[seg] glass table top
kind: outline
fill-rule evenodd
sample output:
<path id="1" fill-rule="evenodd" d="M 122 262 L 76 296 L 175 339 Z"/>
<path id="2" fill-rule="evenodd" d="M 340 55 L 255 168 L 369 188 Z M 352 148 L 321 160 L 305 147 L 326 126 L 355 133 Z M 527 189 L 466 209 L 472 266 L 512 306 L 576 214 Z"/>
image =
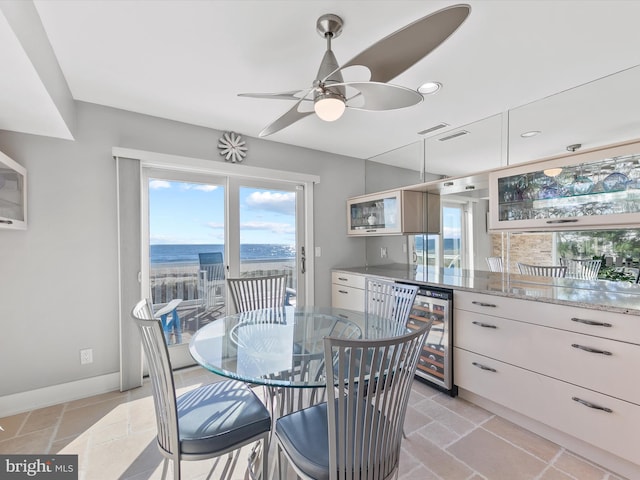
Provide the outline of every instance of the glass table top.
<path id="1" fill-rule="evenodd" d="M 285 308 L 259 310 L 226 316 L 202 327 L 194 335 L 189 346 L 190 352 L 196 362 L 216 374 L 254 384 L 303 388 L 321 387 L 325 385 L 323 338 L 327 336 L 357 339 L 379 339 L 410 333 L 404 325 L 400 326 L 395 321 L 354 311 L 327 307 L 283 307 Z"/>

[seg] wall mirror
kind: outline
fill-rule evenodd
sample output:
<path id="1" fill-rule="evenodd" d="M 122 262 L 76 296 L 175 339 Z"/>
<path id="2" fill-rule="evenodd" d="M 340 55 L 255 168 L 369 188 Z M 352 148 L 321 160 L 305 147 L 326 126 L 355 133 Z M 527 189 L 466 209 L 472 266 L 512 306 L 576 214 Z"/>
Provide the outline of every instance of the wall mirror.
<path id="1" fill-rule="evenodd" d="M 503 160 L 503 114 L 499 114 L 428 137 L 425 141 L 425 168 L 427 172 L 448 177 L 455 177 L 469 175 L 506 165 L 506 160 Z"/>
<path id="2" fill-rule="evenodd" d="M 630 68 L 514 109 L 509 112 L 509 142 L 508 163 L 511 165 L 567 153 L 567 146 L 581 143 L 583 149 L 588 149 L 624 141 L 637 139 L 640 135 L 640 65 Z M 529 132 L 541 132 L 537 135 L 526 137 L 521 135 Z"/>

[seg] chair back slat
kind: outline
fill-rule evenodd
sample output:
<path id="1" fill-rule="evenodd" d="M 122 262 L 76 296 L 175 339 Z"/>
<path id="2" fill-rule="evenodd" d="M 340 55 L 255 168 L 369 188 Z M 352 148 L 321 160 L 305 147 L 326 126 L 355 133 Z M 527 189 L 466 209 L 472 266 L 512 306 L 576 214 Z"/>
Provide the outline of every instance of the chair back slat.
<path id="1" fill-rule="evenodd" d="M 149 370 L 149 376 L 153 391 L 154 405 L 156 415 L 158 443 L 161 449 L 177 457 L 179 453 L 179 442 L 175 387 L 171 364 L 163 330 L 160 319 L 154 318 L 150 301 L 146 299 L 137 303 L 132 312 L 132 316 L 138 327 Z"/>
<path id="2" fill-rule="evenodd" d="M 503 272 L 503 262 L 502 257 L 498 257 L 494 256 L 495 257 L 486 257 L 486 261 L 489 268 L 489 271 L 494 272 Z"/>
<path id="3" fill-rule="evenodd" d="M 521 274 L 526 275 L 536 276 L 553 277 L 565 277 L 567 272 L 567 266 L 562 265 L 560 266 L 552 266 L 534 265 L 526 264 L 518 262 L 517 265 L 519 270 Z"/>
<path id="4" fill-rule="evenodd" d="M 331 479 L 345 479 L 358 478 L 370 480 L 388 478 L 397 472 L 399 462 L 404 420 L 419 356 L 431 326 L 431 322 L 421 329 L 405 335 L 377 340 L 359 340 L 328 337 L 324 338 L 324 356 L 326 364 L 334 367 L 326 369 L 327 385 L 336 387 L 327 389 L 327 402 L 329 437 L 329 470 Z"/>
<path id="5" fill-rule="evenodd" d="M 569 259 L 561 258 L 560 261 L 561 265 L 567 266 L 567 271 L 566 276 L 572 278 L 593 280 L 591 279 L 597 279 L 602 261 L 601 259 Z"/>
<path id="6" fill-rule="evenodd" d="M 388 319 L 394 319 L 399 325 L 404 326 L 408 319 L 419 287 L 415 285 L 402 284 L 375 278 L 368 277 L 365 282 L 365 313 Z"/>
<path id="7" fill-rule="evenodd" d="M 275 275 L 259 277 L 235 278 L 229 278 L 227 280 L 236 311 L 239 313 L 254 310 L 270 308 L 280 308 L 284 306 L 286 293 L 286 275 Z"/>

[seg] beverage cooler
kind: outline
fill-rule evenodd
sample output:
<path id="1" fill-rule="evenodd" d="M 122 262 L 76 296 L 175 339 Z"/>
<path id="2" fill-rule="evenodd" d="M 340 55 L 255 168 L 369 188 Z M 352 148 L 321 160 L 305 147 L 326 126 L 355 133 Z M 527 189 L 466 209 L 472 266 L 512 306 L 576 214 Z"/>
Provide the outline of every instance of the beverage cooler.
<path id="1" fill-rule="evenodd" d="M 453 364 L 452 359 L 453 349 L 452 312 L 453 290 L 421 286 L 418 292 L 407 324 L 409 328 L 419 328 L 429 321 L 434 320 L 431 329 L 423 347 L 416 372 L 417 377 L 440 390 L 453 396 L 457 395 L 457 388 L 453 382 Z"/>

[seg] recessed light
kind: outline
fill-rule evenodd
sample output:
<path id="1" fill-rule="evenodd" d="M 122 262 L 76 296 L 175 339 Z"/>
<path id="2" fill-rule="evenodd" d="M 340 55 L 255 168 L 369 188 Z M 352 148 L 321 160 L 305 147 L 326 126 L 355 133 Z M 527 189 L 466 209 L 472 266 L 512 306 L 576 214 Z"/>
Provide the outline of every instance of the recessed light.
<path id="1" fill-rule="evenodd" d="M 523 138 L 527 138 L 536 136 L 542 133 L 541 131 L 533 130 L 534 131 L 529 131 L 525 132 L 520 135 Z"/>
<path id="2" fill-rule="evenodd" d="M 418 88 L 418 92 L 424 95 L 427 95 L 434 94 L 442 88 L 442 84 L 438 82 L 434 82 L 433 81 L 429 82 L 425 82 Z"/>

